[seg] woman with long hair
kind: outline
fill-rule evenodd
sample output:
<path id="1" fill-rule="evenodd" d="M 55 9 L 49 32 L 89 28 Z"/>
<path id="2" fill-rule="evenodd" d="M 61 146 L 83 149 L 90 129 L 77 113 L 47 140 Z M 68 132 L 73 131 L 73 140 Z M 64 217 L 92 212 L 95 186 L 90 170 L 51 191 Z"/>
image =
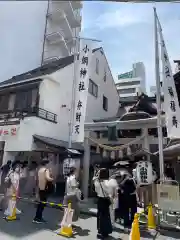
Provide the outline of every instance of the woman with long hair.
<path id="1" fill-rule="evenodd" d="M 94 179 L 93 177 L 95 189 L 97 196 L 97 228 L 98 232 L 97 237 L 103 239 L 107 238 L 109 234 L 113 233 L 112 232 L 112 226 L 110 214 L 110 206 L 112 203 L 111 198 L 112 200 L 111 194 L 111 190 L 108 184 L 109 182 L 109 171 L 106 169 L 100 169 L 94 177 Z"/>
<path id="2" fill-rule="evenodd" d="M 66 187 L 64 199 L 64 204 L 67 205 L 69 204 L 67 203 L 71 203 L 71 208 L 74 210 L 73 217 L 72 221 L 74 222 L 78 221 L 79 215 L 79 199 L 77 194 L 78 194 L 79 185 L 77 181 L 76 174 L 76 169 L 75 167 L 71 167 L 70 170 L 70 172 L 67 177 L 66 182 Z"/>

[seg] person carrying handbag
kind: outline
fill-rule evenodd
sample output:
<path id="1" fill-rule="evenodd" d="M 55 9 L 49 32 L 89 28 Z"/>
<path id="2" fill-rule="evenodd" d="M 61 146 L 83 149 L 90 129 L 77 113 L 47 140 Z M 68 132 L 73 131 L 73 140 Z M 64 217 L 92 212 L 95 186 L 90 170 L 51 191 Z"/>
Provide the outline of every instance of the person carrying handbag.
<path id="1" fill-rule="evenodd" d="M 108 186 L 109 174 L 108 170 L 104 169 L 100 169 L 97 175 L 93 178 L 94 182 L 95 190 L 97 194 L 97 228 L 98 232 L 97 237 L 100 238 L 104 239 L 108 237 L 108 235 L 112 233 L 112 226 L 110 214 L 110 206 L 112 203 L 112 198 L 110 194 L 111 191 L 110 190 L 109 186 Z"/>
<path id="2" fill-rule="evenodd" d="M 77 180 L 76 179 L 76 168 L 71 166 L 69 176 L 67 176 L 66 183 L 66 189 L 64 199 L 64 204 L 67 205 L 69 204 L 67 203 L 71 203 L 71 208 L 74 210 L 73 217 L 72 221 L 74 222 L 78 221 L 79 217 L 79 213 L 80 211 L 79 207 L 80 193 Z"/>

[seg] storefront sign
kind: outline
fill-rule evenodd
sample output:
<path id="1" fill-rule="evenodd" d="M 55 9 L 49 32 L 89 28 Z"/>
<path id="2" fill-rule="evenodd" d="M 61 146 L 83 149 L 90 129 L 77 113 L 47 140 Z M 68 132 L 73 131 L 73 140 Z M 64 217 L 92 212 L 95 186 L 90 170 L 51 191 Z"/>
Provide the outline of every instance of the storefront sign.
<path id="1" fill-rule="evenodd" d="M 11 127 L 7 127 L 1 128 L 0 126 L 0 136 L 16 136 L 17 134 L 17 126 L 13 126 Z"/>
<path id="2" fill-rule="evenodd" d="M 158 25 L 160 37 L 161 47 L 161 57 L 162 61 L 163 77 L 163 82 L 164 98 L 164 102 L 166 118 L 167 133 L 169 138 L 180 138 L 180 108 L 175 84 L 169 59 L 162 32 L 162 29 L 158 20 L 159 25 Z"/>
<path id="3" fill-rule="evenodd" d="M 71 158 L 68 158 L 64 160 L 63 165 L 63 174 L 65 177 L 68 173 L 69 175 L 70 169 L 71 167 L 75 167 L 75 160 Z"/>
<path id="4" fill-rule="evenodd" d="M 128 72 L 118 75 L 118 80 L 121 79 L 132 78 L 133 76 L 133 71 L 129 71 L 131 72 Z"/>
<path id="5" fill-rule="evenodd" d="M 72 137 L 72 141 L 77 142 L 84 142 L 84 125 L 86 112 L 87 98 L 88 94 L 89 78 L 89 67 L 91 62 L 92 54 L 92 49 L 91 44 L 90 42 L 86 40 L 82 40 L 82 44 L 78 62 L 77 75 L 76 74 L 77 79 L 75 89 L 75 104 L 74 108 L 73 125 Z"/>

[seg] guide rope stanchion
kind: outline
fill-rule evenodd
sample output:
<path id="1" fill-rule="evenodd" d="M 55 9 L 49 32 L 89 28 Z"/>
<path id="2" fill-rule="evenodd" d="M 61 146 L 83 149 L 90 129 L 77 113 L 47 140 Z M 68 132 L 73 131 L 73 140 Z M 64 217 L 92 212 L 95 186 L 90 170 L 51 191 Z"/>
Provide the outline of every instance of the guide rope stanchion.
<path id="1" fill-rule="evenodd" d="M 57 234 L 59 235 L 70 238 L 71 237 L 73 236 L 72 223 L 73 214 L 74 212 L 72 208 L 71 207 L 71 203 L 69 203 L 67 208 L 65 208 L 64 213 L 64 214 L 61 224 L 60 232 Z"/>
<path id="2" fill-rule="evenodd" d="M 5 216 L 5 220 L 9 221 L 13 221 L 17 220 L 16 211 L 16 201 L 17 199 L 15 194 L 11 196 L 11 198 L 8 203 L 8 212 L 9 214 L 6 218 Z"/>
<path id="3" fill-rule="evenodd" d="M 130 233 L 129 240 L 140 240 L 140 236 L 139 221 L 139 215 L 136 213 L 134 217 L 134 220 L 132 224 L 131 231 Z"/>

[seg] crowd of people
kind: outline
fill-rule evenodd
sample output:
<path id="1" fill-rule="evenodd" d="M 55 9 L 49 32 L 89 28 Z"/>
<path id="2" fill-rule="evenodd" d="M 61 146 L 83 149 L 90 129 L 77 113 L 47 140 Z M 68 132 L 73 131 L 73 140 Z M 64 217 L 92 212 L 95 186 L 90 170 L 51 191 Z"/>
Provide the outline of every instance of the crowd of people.
<path id="1" fill-rule="evenodd" d="M 95 172 L 93 179 L 94 188 L 96 193 L 97 207 L 97 238 L 105 238 L 112 233 L 114 223 L 119 222 L 124 225 L 124 230 L 128 232 L 131 227 L 137 208 L 138 201 L 137 192 L 137 187 L 135 179 L 130 173 L 126 172 L 120 174 L 109 176 L 109 169 L 101 168 Z M 9 201 L 11 201 L 13 193 L 17 196 L 24 196 L 27 192 L 32 195 L 36 195 L 39 201 L 33 222 L 38 223 L 42 223 L 46 221 L 43 218 L 43 211 L 45 206 L 42 202 L 48 201 L 48 197 L 54 192 L 55 186 L 55 179 L 50 168 L 48 159 L 42 159 L 38 166 L 36 162 L 31 162 L 30 166 L 26 161 L 22 163 L 18 161 L 13 162 L 9 161 L 5 165 L 1 167 L 1 187 L 0 189 L 2 194 L 0 200 L 0 206 L 6 216 L 10 215 L 8 207 Z M 80 210 L 79 202 L 83 200 L 83 195 L 80 189 L 80 185 L 78 179 L 77 169 L 71 165 L 69 173 L 66 177 L 66 184 L 64 196 L 64 204 L 67 205 L 71 201 L 71 206 L 74 211 L 73 218 L 73 222 L 78 221 Z M 21 213 L 17 203 L 16 210 L 17 208 L 16 214 Z"/>
<path id="2" fill-rule="evenodd" d="M 129 232 L 131 226 L 134 219 L 134 216 L 137 211 L 137 204 L 138 202 L 136 188 L 136 183 L 134 178 L 128 172 L 124 172 L 122 176 L 120 174 L 109 177 L 109 170 L 105 169 L 99 169 L 95 174 L 94 178 L 93 178 L 95 189 L 97 196 L 97 232 L 98 230 L 97 238 L 105 239 L 108 235 L 112 233 L 114 223 L 117 221 L 123 222 L 125 232 Z"/>
<path id="3" fill-rule="evenodd" d="M 1 167 L 0 171 L 1 175 L 0 192 L 0 210 L 3 211 L 5 216 L 11 215 L 9 207 L 13 195 L 17 196 L 16 209 L 16 214 L 20 214 L 21 212 L 18 208 L 18 197 L 26 196 L 26 195 L 34 197 L 39 201 L 34 219 L 33 220 L 34 223 L 44 223 L 43 212 L 45 204 L 41 202 L 47 202 L 49 196 L 55 192 L 56 182 L 56 178 L 49 160 L 47 158 L 43 158 L 38 164 L 35 162 L 31 162 L 30 165 L 26 162 L 15 161 L 13 162 L 9 161 Z M 70 166 L 69 173 L 66 177 L 66 186 L 64 196 L 64 204 L 67 206 L 70 201 L 71 205 L 74 211 L 73 218 L 74 222 L 78 220 L 79 214 L 79 202 L 83 199 L 83 195 L 81 192 L 79 182 L 77 179 L 77 170 L 74 166 Z"/>
<path id="4" fill-rule="evenodd" d="M 43 211 L 45 205 L 40 202 L 43 201 L 47 201 L 48 195 L 53 192 L 54 186 L 54 180 L 52 176 L 51 170 L 48 166 L 49 162 L 48 159 L 43 159 L 38 166 L 36 162 L 32 162 L 29 166 L 27 161 L 21 162 L 17 160 L 13 162 L 9 161 L 1 167 L 1 175 L 0 194 L 1 192 L 0 201 L 0 211 L 4 211 L 4 215 L 7 216 L 11 215 L 10 204 L 11 204 L 12 196 L 15 195 L 17 200 L 18 200 L 18 197 L 27 195 L 34 196 L 38 197 L 39 202 L 33 222 L 38 223 L 44 222 L 42 215 Z M 16 207 L 16 214 L 20 214 L 22 212 Z M 19 202 L 17 201 L 16 204 Z"/>

